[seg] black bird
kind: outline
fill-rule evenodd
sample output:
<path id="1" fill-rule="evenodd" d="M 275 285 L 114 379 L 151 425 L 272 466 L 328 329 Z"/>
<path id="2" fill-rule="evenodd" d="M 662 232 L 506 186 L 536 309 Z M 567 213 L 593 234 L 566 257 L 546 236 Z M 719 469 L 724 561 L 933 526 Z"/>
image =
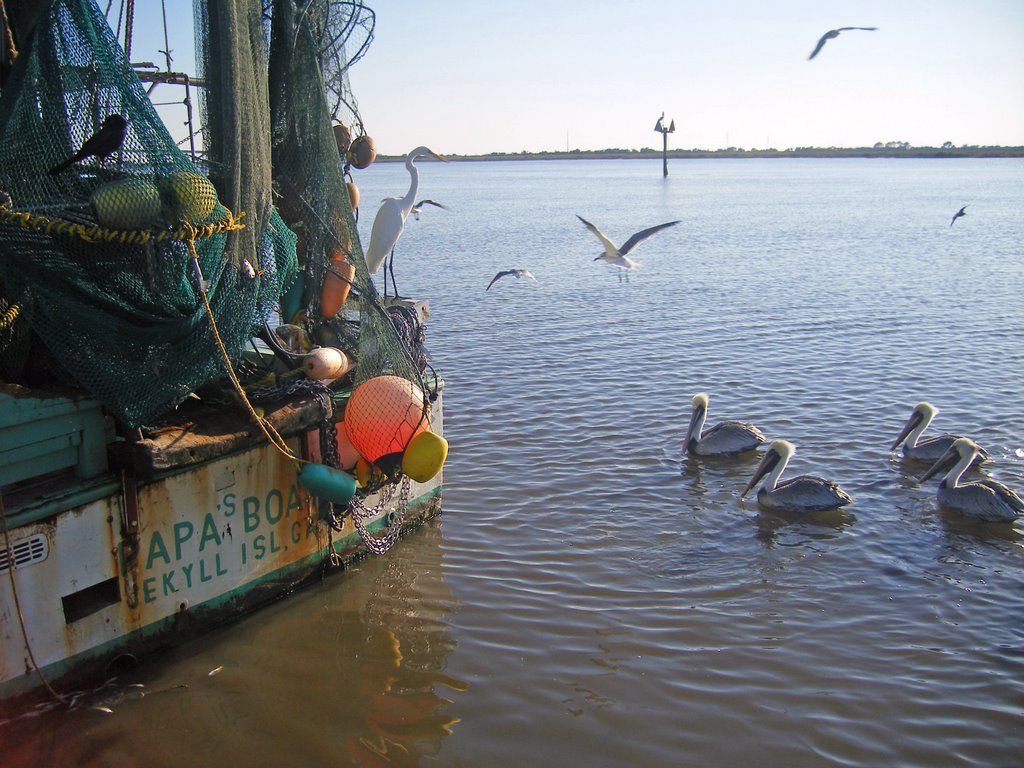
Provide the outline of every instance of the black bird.
<path id="1" fill-rule="evenodd" d="M 526 269 L 522 268 L 515 268 L 507 270 L 500 271 L 494 276 L 485 290 L 488 290 L 496 281 L 505 276 L 513 276 L 517 278 L 527 277 L 535 281 L 537 281 L 534 275 Z"/>
<path id="2" fill-rule="evenodd" d="M 831 30 L 825 33 L 819 40 L 815 48 L 807 59 L 811 61 L 821 50 L 828 40 L 838 37 L 840 32 L 853 30 L 874 31 L 878 29 L 875 27 L 843 27 Z"/>
<path id="3" fill-rule="evenodd" d="M 965 205 L 954 215 L 949 226 L 952 227 L 955 222 L 959 217 L 966 216 L 966 210 L 965 210 L 967 206 Z"/>
<path id="4" fill-rule="evenodd" d="M 413 206 L 410 210 L 418 221 L 422 206 L 426 205 L 430 205 L 447 210 L 449 209 L 445 206 L 429 199 L 423 199 L 413 205 Z"/>
<path id="5" fill-rule="evenodd" d="M 124 139 L 127 127 L 127 121 L 122 115 L 114 113 L 108 116 L 103 122 L 100 128 L 84 142 L 82 146 L 73 156 L 61 163 L 49 169 L 49 175 L 55 175 L 60 173 L 72 165 L 91 156 L 104 160 L 117 150 L 121 146 Z"/>

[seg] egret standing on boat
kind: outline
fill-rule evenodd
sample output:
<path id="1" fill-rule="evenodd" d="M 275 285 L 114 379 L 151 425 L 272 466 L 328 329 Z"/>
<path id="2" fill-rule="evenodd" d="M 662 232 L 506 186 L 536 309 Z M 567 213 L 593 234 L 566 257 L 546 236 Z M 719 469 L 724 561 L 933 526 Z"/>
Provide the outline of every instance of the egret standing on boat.
<path id="1" fill-rule="evenodd" d="M 668 227 L 678 224 L 678 220 L 654 226 L 636 233 L 629 238 L 621 247 L 617 248 L 596 226 L 577 215 L 580 220 L 601 242 L 605 248 L 605 252 L 594 259 L 596 261 L 601 260 L 619 269 L 619 279 L 621 283 L 623 271 L 627 273 L 626 279 L 628 283 L 628 271 L 638 269 L 641 265 L 627 256 L 634 248 L 657 232 Z"/>
<path id="2" fill-rule="evenodd" d="M 922 439 L 921 436 L 938 412 L 937 408 L 928 402 L 922 401 L 916 405 L 907 421 L 891 446 L 890 450 L 894 451 L 902 445 L 902 458 L 929 464 L 937 462 L 956 440 L 963 436 L 947 433 Z M 981 463 L 989 457 L 987 453 L 981 448 L 976 463 Z"/>
<path id="3" fill-rule="evenodd" d="M 977 456 L 980 450 L 976 443 L 967 438 L 957 438 L 945 453 L 921 478 L 921 483 L 944 471 L 948 471 L 938 487 L 937 498 L 940 506 L 955 510 L 967 516 L 989 522 L 1011 522 L 1024 513 L 1024 499 L 1006 486 L 990 478 L 986 478 L 973 482 L 961 483 L 960 478 Z"/>
<path id="4" fill-rule="evenodd" d="M 416 160 L 422 157 L 432 157 L 443 162 L 447 160 L 426 147 L 422 146 L 413 150 L 406 156 L 405 165 L 409 172 L 411 179 L 409 190 L 404 197 L 391 197 L 384 200 L 374 219 L 369 244 L 366 250 L 365 257 L 369 275 L 375 274 L 385 260 L 390 256 L 390 268 L 393 288 L 397 297 L 393 268 L 393 251 L 404 229 L 406 220 L 414 205 L 418 187 L 418 172 L 414 164 Z M 387 296 L 387 269 L 385 269 L 384 280 L 384 295 Z"/>
<path id="5" fill-rule="evenodd" d="M 703 430 L 708 408 L 708 394 L 699 392 L 692 399 L 692 410 L 691 417 L 684 441 L 684 450 L 688 453 L 699 456 L 721 456 L 734 455 L 754 450 L 767 441 L 764 434 L 752 424 L 733 420 L 722 421 L 707 430 Z"/>
<path id="6" fill-rule="evenodd" d="M 816 476 L 804 475 L 779 483 L 779 479 L 795 451 L 793 444 L 785 440 L 774 440 L 769 445 L 764 457 L 740 498 L 745 498 L 753 488 L 761 484 L 757 494 L 757 500 L 760 505 L 771 510 L 803 513 L 828 510 L 844 506 L 852 502 L 852 498 L 835 483 Z"/>

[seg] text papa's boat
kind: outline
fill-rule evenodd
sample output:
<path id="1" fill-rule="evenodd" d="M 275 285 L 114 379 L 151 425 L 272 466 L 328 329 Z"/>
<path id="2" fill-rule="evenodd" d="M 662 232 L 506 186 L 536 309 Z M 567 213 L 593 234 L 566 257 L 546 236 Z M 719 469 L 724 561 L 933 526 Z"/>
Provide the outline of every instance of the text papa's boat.
<path id="1" fill-rule="evenodd" d="M 201 86 L 208 123 L 205 157 L 181 153 L 92 0 L 59 0 L 43 14 L 14 5 L 10 28 L 22 54 L 0 70 L 0 418 L 0 698 L 13 712 L 23 698 L 63 693 L 124 657 L 135 657 L 200 634 L 366 552 L 384 553 L 402 530 L 440 511 L 443 441 L 442 380 L 428 364 L 423 341 L 427 302 L 380 299 L 367 269 L 353 219 L 350 169 L 366 163 L 334 136 L 347 85 L 343 40 L 334 52 L 321 43 L 334 29 L 366 29 L 365 7 L 325 1 L 298 16 L 292 3 L 275 3 L 270 32 L 263 38 L 259 2 L 240 18 L 223 19 L 216 3 L 205 9 L 201 80 L 170 72 L 146 74 L 147 81 Z M 111 114 L 125 118 L 113 146 L 97 144 Z M 268 68 L 239 65 L 256 55 Z"/>

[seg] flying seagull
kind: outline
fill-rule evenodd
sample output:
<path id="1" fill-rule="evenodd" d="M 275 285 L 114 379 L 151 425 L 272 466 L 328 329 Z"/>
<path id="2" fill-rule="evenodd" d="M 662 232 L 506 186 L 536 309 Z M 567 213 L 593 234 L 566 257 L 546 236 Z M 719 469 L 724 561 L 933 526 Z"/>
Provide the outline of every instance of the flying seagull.
<path id="1" fill-rule="evenodd" d="M 839 27 L 841 28 L 831 30 L 825 33 L 819 40 L 815 48 L 807 59 L 811 61 L 821 50 L 828 40 L 838 37 L 840 32 L 853 30 L 874 31 L 878 29 L 875 27 Z"/>
<path id="2" fill-rule="evenodd" d="M 431 205 L 445 210 L 449 210 L 446 206 L 429 199 L 423 199 L 413 205 L 411 212 L 418 221 L 419 215 L 423 206 L 426 205 Z"/>
<path id="3" fill-rule="evenodd" d="M 660 230 L 678 224 L 679 220 L 661 224 L 640 231 L 631 236 L 623 245 L 618 248 L 594 225 L 577 214 L 577 218 L 602 242 L 605 252 L 594 259 L 596 261 L 601 260 L 620 269 L 619 276 L 620 282 L 622 278 L 622 271 L 627 272 L 627 282 L 628 280 L 628 271 L 638 269 L 641 265 L 627 256 L 634 248 Z"/>
<path id="4" fill-rule="evenodd" d="M 949 226 L 952 227 L 955 222 L 959 217 L 966 216 L 966 204 L 954 215 Z"/>
<path id="5" fill-rule="evenodd" d="M 537 281 L 534 275 L 529 270 L 522 268 L 514 268 L 506 270 L 499 271 L 490 282 L 485 290 L 488 290 L 499 279 L 506 276 L 513 276 L 517 278 L 527 277 L 535 281 Z"/>

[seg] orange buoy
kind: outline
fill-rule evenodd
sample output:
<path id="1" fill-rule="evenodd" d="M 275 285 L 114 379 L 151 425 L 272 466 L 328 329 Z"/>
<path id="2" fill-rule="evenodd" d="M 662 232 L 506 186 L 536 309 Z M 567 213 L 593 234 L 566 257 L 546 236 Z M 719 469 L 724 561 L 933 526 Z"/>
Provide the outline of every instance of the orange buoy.
<path id="1" fill-rule="evenodd" d="M 384 375 L 367 379 L 356 388 L 346 405 L 343 420 L 349 440 L 363 458 L 372 463 L 391 454 L 401 455 L 414 436 L 430 428 L 424 411 L 425 407 L 423 393 L 415 384 L 399 376 Z"/>
<path id="2" fill-rule="evenodd" d="M 373 163 L 376 157 L 376 150 L 375 143 L 372 138 L 367 135 L 362 135 L 353 140 L 347 155 L 349 163 L 354 167 L 360 169 L 364 169 Z"/>
<path id="3" fill-rule="evenodd" d="M 338 123 L 332 126 L 334 136 L 340 157 L 344 158 L 351 144 L 351 133 L 347 127 L 342 123 Z"/>
<path id="4" fill-rule="evenodd" d="M 348 298 L 352 282 L 355 276 L 355 267 L 344 260 L 344 254 L 339 251 L 335 251 L 329 264 L 330 270 L 325 274 L 321 290 L 321 314 L 324 319 L 335 317 Z"/>

